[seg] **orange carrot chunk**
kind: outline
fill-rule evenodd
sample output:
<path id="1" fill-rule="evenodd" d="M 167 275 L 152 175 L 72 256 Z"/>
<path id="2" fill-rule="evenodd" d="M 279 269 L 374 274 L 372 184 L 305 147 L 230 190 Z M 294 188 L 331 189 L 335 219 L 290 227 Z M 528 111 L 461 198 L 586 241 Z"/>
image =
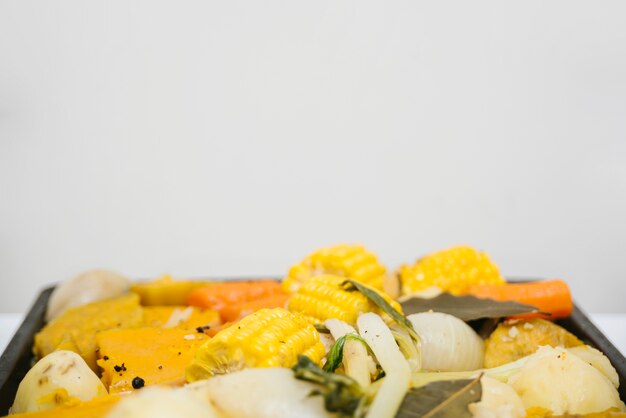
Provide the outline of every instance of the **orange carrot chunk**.
<path id="1" fill-rule="evenodd" d="M 509 283 L 501 285 L 473 285 L 469 287 L 468 293 L 477 297 L 482 298 L 492 299 L 500 301 L 513 301 L 537 307 L 540 310 L 551 314 L 550 319 L 555 319 L 568 317 L 572 313 L 573 307 L 573 303 L 568 285 L 562 280 L 555 279 L 546 281 L 525 283 Z"/>
<path id="2" fill-rule="evenodd" d="M 255 281 L 225 282 L 195 289 L 187 296 L 187 304 L 193 306 L 220 311 L 227 306 L 239 303 L 246 302 L 283 292 L 279 283 L 271 280 L 265 280 L 263 281 Z"/>
<path id="3" fill-rule="evenodd" d="M 271 308 L 284 307 L 290 295 L 285 293 L 279 293 L 271 295 L 259 299 L 235 304 L 227 306 L 220 310 L 220 315 L 223 322 L 234 322 L 260 309 L 267 308 Z"/>

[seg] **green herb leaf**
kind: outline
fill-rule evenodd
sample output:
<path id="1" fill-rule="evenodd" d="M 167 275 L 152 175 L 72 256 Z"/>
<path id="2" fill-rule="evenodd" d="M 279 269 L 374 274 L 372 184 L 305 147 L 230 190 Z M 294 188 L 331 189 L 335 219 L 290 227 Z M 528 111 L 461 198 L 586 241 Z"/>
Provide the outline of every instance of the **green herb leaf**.
<path id="1" fill-rule="evenodd" d="M 348 376 L 326 372 L 306 356 L 300 355 L 298 358 L 298 363 L 292 368 L 296 378 L 316 384 L 319 388 L 311 393 L 311 395 L 320 395 L 324 397 L 324 403 L 327 411 L 339 413 L 340 416 L 351 417 L 358 416 L 363 409 L 367 399 L 360 385 L 353 379 Z"/>
<path id="2" fill-rule="evenodd" d="M 320 333 L 326 334 L 330 334 L 330 330 L 323 324 L 314 324 L 315 329 Z"/>
<path id="3" fill-rule="evenodd" d="M 402 302 L 401 305 L 405 315 L 430 311 L 432 311 L 450 314 L 465 321 L 486 318 L 500 318 L 515 315 L 541 312 L 536 307 L 515 302 L 509 302 L 497 301 L 490 299 L 482 299 L 469 295 L 457 296 L 447 293 L 443 293 L 433 298 L 423 298 L 415 297 Z"/>
<path id="4" fill-rule="evenodd" d="M 331 347 L 327 355 L 327 360 L 324 365 L 323 370 L 327 372 L 334 372 L 341 364 L 343 360 L 343 351 L 346 340 L 355 340 L 360 342 L 365 345 L 365 347 L 369 349 L 368 345 L 364 339 L 354 334 L 346 334 L 341 337 L 335 341 L 335 342 Z"/>
<path id="5" fill-rule="evenodd" d="M 419 388 L 413 388 L 408 391 L 395 417 L 396 418 L 444 418 L 448 417 L 461 418 L 471 418 L 472 415 L 468 408 L 469 404 L 477 402 L 481 399 L 482 393 L 479 375 L 476 379 L 466 380 L 438 381 Z"/>
<path id="6" fill-rule="evenodd" d="M 395 321 L 399 324 L 405 327 L 411 336 L 415 341 L 419 341 L 419 337 L 409 320 L 401 313 L 391 306 L 391 304 L 384 299 L 377 291 L 359 282 L 352 280 L 347 280 L 342 284 L 346 290 L 355 289 L 359 291 Z"/>

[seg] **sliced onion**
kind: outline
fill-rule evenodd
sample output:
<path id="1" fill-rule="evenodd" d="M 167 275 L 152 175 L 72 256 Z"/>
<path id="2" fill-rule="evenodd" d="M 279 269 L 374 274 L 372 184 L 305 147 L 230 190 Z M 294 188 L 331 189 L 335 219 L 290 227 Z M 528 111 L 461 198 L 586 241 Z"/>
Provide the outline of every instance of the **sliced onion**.
<path id="1" fill-rule="evenodd" d="M 402 354 L 390 330 L 379 315 L 372 313 L 366 313 L 359 316 L 357 324 L 361 336 L 368 344 L 385 373 L 382 383 L 375 397 L 370 406 L 366 416 L 373 418 L 391 418 L 395 415 L 410 385 L 411 374 L 409 364 Z"/>
<path id="2" fill-rule="evenodd" d="M 354 379 L 363 387 L 368 387 L 371 383 L 371 370 L 375 368 L 373 360 L 368 354 L 367 349 L 362 342 L 352 339 L 347 339 L 344 345 L 343 352 L 343 365 L 346 374 Z M 357 336 L 359 335 L 354 328 L 345 322 L 338 319 L 330 319 L 325 322 L 325 326 L 329 329 L 332 335 L 336 340 L 346 335 L 351 334 Z"/>
<path id="3" fill-rule="evenodd" d="M 420 345 L 422 364 L 422 369 L 434 371 L 460 371 L 475 370 L 482 367 L 484 355 L 483 342 L 476 332 L 463 321 L 449 314 L 434 312 L 422 312 L 424 313 L 412 314 L 407 317 L 420 337 Z"/>

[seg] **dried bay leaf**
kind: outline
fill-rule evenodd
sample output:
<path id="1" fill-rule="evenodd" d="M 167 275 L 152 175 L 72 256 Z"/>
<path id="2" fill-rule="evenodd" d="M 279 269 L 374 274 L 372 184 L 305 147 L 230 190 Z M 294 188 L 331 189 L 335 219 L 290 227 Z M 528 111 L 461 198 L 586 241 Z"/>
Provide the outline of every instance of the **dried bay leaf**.
<path id="1" fill-rule="evenodd" d="M 408 391 L 395 417 L 396 418 L 444 418 L 448 417 L 461 418 L 471 418 L 472 415 L 468 408 L 469 404 L 480 401 L 482 394 L 480 376 L 475 379 L 440 381 L 434 382 L 418 388 L 413 388 Z"/>
<path id="2" fill-rule="evenodd" d="M 446 313 L 452 315 L 465 321 L 468 321 L 485 318 L 498 318 L 531 313 L 542 313 L 536 307 L 515 302 L 509 301 L 498 301 L 490 299 L 483 299 L 468 295 L 456 296 L 449 293 L 442 293 L 434 298 L 422 298 L 416 297 L 406 300 L 401 303 L 402 308 L 405 315 L 430 311 Z"/>

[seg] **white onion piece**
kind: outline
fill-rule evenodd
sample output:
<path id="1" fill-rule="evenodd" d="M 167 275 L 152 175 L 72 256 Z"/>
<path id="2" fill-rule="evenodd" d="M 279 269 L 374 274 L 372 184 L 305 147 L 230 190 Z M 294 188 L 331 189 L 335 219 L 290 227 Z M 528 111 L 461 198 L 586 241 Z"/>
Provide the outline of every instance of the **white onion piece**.
<path id="1" fill-rule="evenodd" d="M 95 269 L 83 273 L 58 285 L 52 293 L 50 297 L 46 314 L 46 321 L 50 322 L 69 308 L 96 301 L 122 295 L 128 292 L 130 285 L 130 281 L 125 277 L 115 272 L 102 269 Z"/>
<path id="2" fill-rule="evenodd" d="M 439 371 L 460 371 L 475 370 L 482 367 L 484 357 L 483 342 L 476 332 L 463 321 L 449 314 L 434 312 L 424 312 L 407 316 L 420 338 L 422 362 L 422 368 L 426 370 Z"/>
<path id="3" fill-rule="evenodd" d="M 53 409 L 63 405 L 72 398 L 77 398 L 83 401 L 87 401 L 107 394 L 107 390 L 99 378 L 87 365 L 81 356 L 71 351 L 60 350 L 52 353 L 39 360 L 28 372 L 22 380 L 19 385 L 11 412 L 15 414 Z"/>
<path id="4" fill-rule="evenodd" d="M 366 313 L 358 316 L 357 323 L 361 337 L 367 342 L 385 373 L 382 383 L 368 410 L 366 417 L 371 418 L 388 418 L 394 417 L 410 385 L 411 374 L 409 364 L 400 351 L 390 330 L 380 316 L 374 313 Z"/>
<path id="5" fill-rule="evenodd" d="M 168 418 L 175 417 L 198 418 L 222 418 L 210 404 L 208 400 L 201 400 L 185 390 L 155 386 L 145 388 L 121 400 L 106 416 L 106 418 Z"/>
<path id="6" fill-rule="evenodd" d="M 223 375 L 219 375 L 185 386 L 183 390 L 188 391 L 198 398 L 204 400 L 209 400 L 224 417 L 251 418 L 325 418 L 335 416 L 324 409 L 324 397 L 310 395 L 316 388 L 315 384 L 296 379 L 292 370 L 285 368 L 251 368 Z"/>
<path id="7" fill-rule="evenodd" d="M 347 339 L 344 344 L 342 361 L 346 375 L 350 376 L 354 379 L 363 387 L 368 387 L 371 383 L 370 373 L 372 368 L 372 365 L 375 370 L 375 365 L 372 358 L 368 354 L 367 349 L 362 342 L 350 339 Z M 338 319 L 330 319 L 325 322 L 325 326 L 329 329 L 332 335 L 336 340 L 348 334 L 358 335 L 355 329 L 345 322 Z"/>
<path id="8" fill-rule="evenodd" d="M 472 414 L 473 418 L 522 418 L 526 416 L 526 412 L 522 401 L 513 388 L 507 384 L 485 375 L 481 376 L 481 383 L 482 393 L 480 402 L 474 403 L 469 405 L 469 409 Z"/>

